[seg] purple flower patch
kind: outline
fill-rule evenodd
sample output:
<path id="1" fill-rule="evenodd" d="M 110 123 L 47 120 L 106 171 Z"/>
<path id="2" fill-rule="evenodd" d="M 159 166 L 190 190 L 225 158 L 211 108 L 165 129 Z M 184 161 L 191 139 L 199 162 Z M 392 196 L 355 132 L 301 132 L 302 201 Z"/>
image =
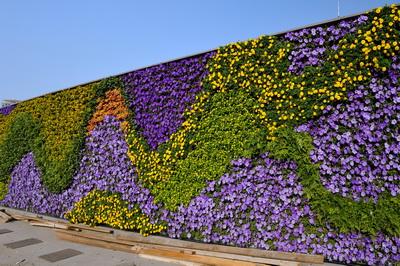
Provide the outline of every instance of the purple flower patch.
<path id="1" fill-rule="evenodd" d="M 168 235 L 173 238 L 183 238 L 192 239 L 209 243 L 216 243 L 244 247 L 251 247 L 289 252 L 321 254 L 331 261 L 337 261 L 345 263 L 364 262 L 370 265 L 384 264 L 389 261 L 400 261 L 400 238 L 384 236 L 380 234 L 375 238 L 367 237 L 359 233 L 340 233 L 328 225 L 325 229 L 317 227 L 315 221 L 316 217 L 303 195 L 303 188 L 296 174 L 297 167 L 295 163 L 268 158 L 268 154 L 264 154 L 259 160 L 254 160 L 242 158 L 232 162 L 233 172 L 224 175 L 217 181 L 210 182 L 200 195 L 193 199 L 187 207 L 182 206 L 175 212 L 164 211 L 162 218 L 168 222 Z M 311 232 L 308 228 L 315 228 Z"/>
<path id="2" fill-rule="evenodd" d="M 43 185 L 40 178 L 41 174 L 35 163 L 33 153 L 28 153 L 12 171 L 11 176 L 8 193 L 1 204 L 7 206 L 31 211 L 37 213 L 47 214 L 62 217 L 66 211 L 72 208 L 74 203 L 78 201 L 85 196 L 91 191 L 95 189 L 122 193 L 122 198 L 132 204 L 138 204 L 146 215 L 150 215 L 158 207 L 153 204 L 153 198 L 148 190 L 138 186 L 136 182 L 135 170 L 130 160 L 127 155 L 128 147 L 125 141 L 123 132 L 120 128 L 120 122 L 113 117 L 106 116 L 103 122 L 99 123 L 92 132 L 92 134 L 86 138 L 86 144 L 79 170 L 73 179 L 71 186 L 60 194 L 51 194 Z"/>
<path id="3" fill-rule="evenodd" d="M 284 40 L 288 40 L 295 44 L 295 45 L 289 57 L 291 63 L 287 71 L 300 75 L 306 66 L 316 66 L 320 65 L 324 62 L 323 57 L 327 48 L 334 49 L 336 50 L 338 41 L 346 35 L 350 33 L 354 33 L 358 27 L 366 22 L 369 17 L 362 15 L 356 19 L 349 21 L 344 20 L 337 24 L 330 26 L 326 29 L 319 27 L 308 28 L 297 31 L 286 33 L 284 36 Z"/>
<path id="4" fill-rule="evenodd" d="M 171 134 L 175 132 L 184 121 L 183 114 L 185 109 L 189 107 L 193 102 L 197 93 L 202 90 L 201 81 L 206 74 L 206 62 L 214 53 L 208 53 L 158 65 L 132 72 L 121 77 L 125 84 L 126 89 L 126 93 L 129 99 L 130 108 L 134 111 L 135 121 L 140 128 L 151 149 L 156 149 L 159 144 L 165 142 Z"/>
<path id="5" fill-rule="evenodd" d="M 311 121 L 297 130 L 309 132 L 313 138 L 315 148 L 310 155 L 313 162 L 320 164 L 320 170 L 321 180 L 325 187 L 332 192 L 340 194 L 345 197 L 350 197 L 357 201 L 361 199 L 371 199 L 376 201 L 381 193 L 386 191 L 393 196 L 400 195 L 400 130 L 399 126 L 400 120 L 400 88 L 396 82 L 400 74 L 398 60 L 395 58 L 387 78 L 373 78 L 369 86 L 360 86 L 355 90 L 348 93 L 349 103 L 341 104 L 334 107 L 328 106 L 321 117 L 316 122 Z"/>
<path id="6" fill-rule="evenodd" d="M 6 115 L 10 114 L 12 110 L 16 107 L 16 104 L 11 104 L 13 105 L 10 105 L 0 108 L 0 114 L 5 115 Z"/>

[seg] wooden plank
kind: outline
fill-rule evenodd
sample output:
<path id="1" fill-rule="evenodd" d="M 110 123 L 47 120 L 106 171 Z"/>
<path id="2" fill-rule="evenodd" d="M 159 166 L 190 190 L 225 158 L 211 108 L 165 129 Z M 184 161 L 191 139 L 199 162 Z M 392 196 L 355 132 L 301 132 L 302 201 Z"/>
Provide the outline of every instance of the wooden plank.
<path id="1" fill-rule="evenodd" d="M 108 234 L 112 234 L 114 231 L 115 230 L 102 228 L 89 226 L 88 225 L 78 224 L 67 223 L 71 228 L 75 228 L 80 229 L 91 231 L 104 233 Z"/>
<path id="2" fill-rule="evenodd" d="M 88 225 L 78 224 L 73 224 L 68 222 L 68 221 L 57 218 L 52 217 L 44 218 L 44 216 L 24 211 L 12 209 L 10 208 L 4 208 L 8 215 L 12 217 L 13 219 L 18 220 L 32 221 L 45 222 L 53 222 L 61 224 L 63 224 L 79 229 L 84 229 L 84 230 L 100 232 L 109 234 L 115 232 L 113 231 L 115 230 L 106 228 L 94 227 Z"/>
<path id="3" fill-rule="evenodd" d="M 83 237 L 78 236 L 70 234 L 65 231 L 58 231 L 57 230 L 56 235 L 59 239 L 77 243 L 95 246 L 109 249 L 114 250 L 128 252 L 133 253 L 137 253 L 136 251 L 132 249 L 132 246 L 124 244 L 112 243 L 105 241 L 97 239 L 94 239 Z"/>
<path id="4" fill-rule="evenodd" d="M 160 245 L 149 244 L 133 242 L 128 241 L 124 241 L 125 243 L 129 243 L 133 245 L 138 245 L 142 247 L 150 248 L 158 250 L 164 250 L 175 251 L 186 254 L 193 255 L 200 255 L 212 257 L 231 259 L 244 261 L 262 264 L 274 265 L 291 266 L 298 266 L 302 264 L 298 262 L 271 259 L 256 257 L 241 255 L 231 254 L 227 253 L 215 252 L 199 250 L 182 248 Z"/>
<path id="5" fill-rule="evenodd" d="M 21 215 L 19 214 L 10 213 L 8 212 L 11 217 L 16 220 L 29 221 L 40 221 L 40 218 L 32 216 Z"/>
<path id="6" fill-rule="evenodd" d="M 18 216 L 25 220 L 30 219 L 42 219 L 60 222 L 66 222 L 66 220 L 64 219 L 54 217 L 50 216 L 41 215 L 23 210 L 16 209 L 10 208 L 4 206 L 0 206 L 3 210 L 4 209 L 7 214 L 11 216 Z"/>
<path id="7" fill-rule="evenodd" d="M 41 219 L 40 222 L 57 225 L 69 227 L 64 229 L 72 229 L 76 231 L 80 231 L 83 230 L 96 232 L 108 234 L 112 234 L 114 231 L 113 229 L 101 228 L 95 226 L 91 226 L 82 224 L 75 224 L 67 222 L 55 222 L 47 220 Z M 59 229 L 63 229 L 63 228 L 60 227 Z"/>
<path id="8" fill-rule="evenodd" d="M 161 245 L 157 245 L 128 241 L 124 240 L 120 240 L 114 237 L 107 235 L 90 232 L 75 232 L 60 230 L 56 230 L 57 233 L 68 234 L 74 237 L 82 237 L 95 240 L 99 240 L 104 241 L 110 243 L 117 243 L 126 245 L 131 246 L 137 249 L 143 248 L 148 249 L 170 251 L 178 252 L 178 253 L 190 255 L 200 255 L 204 256 L 220 258 L 225 259 L 232 259 L 240 261 L 249 262 L 266 265 L 280 265 L 297 266 L 298 264 L 294 262 L 273 260 L 274 259 L 259 258 L 247 256 L 243 256 L 231 254 L 227 254 L 215 252 L 211 252 L 198 250 L 181 248 Z"/>
<path id="9" fill-rule="evenodd" d="M 113 238 L 101 236 L 106 239 L 106 241 L 89 237 L 97 237 L 94 235 L 84 234 L 80 233 L 58 230 L 56 232 L 57 236 L 61 239 L 79 243 L 92 245 L 96 246 L 110 249 L 115 250 L 125 251 L 129 252 L 161 257 L 165 257 L 177 260 L 193 262 L 208 265 L 233 266 L 248 266 L 267 265 L 265 264 L 258 264 L 250 262 L 227 259 L 218 258 L 198 255 L 187 254 L 180 252 L 169 250 L 159 250 L 151 248 L 138 246 L 134 246 L 126 244 L 111 242 L 107 241 L 118 241 L 115 239 L 111 239 Z M 80 236 L 82 235 L 86 237 Z"/>
<path id="10" fill-rule="evenodd" d="M 228 258 L 238 260 L 250 261 L 251 262 L 265 264 L 273 265 L 292 266 L 300 266 L 301 264 L 302 263 L 291 261 L 286 261 L 280 260 L 270 259 L 255 257 L 241 255 L 231 254 L 216 252 L 198 250 L 197 252 L 196 250 L 196 254 L 201 255 L 218 257 L 219 258 Z"/>
<path id="11" fill-rule="evenodd" d="M 172 263 L 181 265 L 186 266 L 209 266 L 209 265 L 201 263 L 188 262 L 174 259 L 162 257 L 155 256 L 143 254 L 138 254 L 138 256 L 146 259 L 153 260 L 161 261 L 167 263 Z"/>
<path id="12" fill-rule="evenodd" d="M 323 256 L 319 255 L 300 254 L 294 253 L 272 251 L 250 248 L 240 248 L 236 247 L 194 242 L 169 238 L 168 237 L 154 236 L 143 237 L 142 235 L 136 233 L 110 229 L 102 227 L 92 227 L 85 225 L 78 225 L 70 224 L 65 220 L 57 218 L 45 216 L 47 221 L 48 220 L 59 222 L 75 228 L 75 230 L 82 229 L 80 230 L 92 231 L 95 233 L 106 233 L 110 235 L 116 235 L 118 244 L 123 241 L 133 244 L 166 246 L 184 249 L 191 249 L 201 251 L 218 252 L 222 254 L 226 253 L 230 254 L 253 257 L 261 258 L 279 261 L 288 261 L 301 262 L 313 264 L 323 264 Z M 43 220 L 43 216 L 19 210 L 2 207 L 9 213 L 16 214 L 18 218 L 38 221 Z"/>
<path id="13" fill-rule="evenodd" d="M 56 228 L 61 228 L 61 226 L 66 226 L 70 228 L 81 229 L 85 230 L 98 232 L 110 234 L 113 233 L 113 229 L 109 229 L 94 227 L 86 225 L 78 224 L 74 224 L 66 222 L 56 222 L 48 220 L 38 217 L 28 216 L 16 214 L 12 214 L 12 218 L 17 219 L 15 220 L 33 221 L 37 222 L 34 225 L 38 226 L 40 222 L 41 223 L 46 224 L 46 223 L 51 224 L 56 224 L 59 226 Z"/>
<path id="14" fill-rule="evenodd" d="M 91 226 L 82 224 L 64 223 L 57 222 L 55 223 L 67 225 L 68 227 L 72 229 L 76 229 L 90 231 L 101 233 L 109 234 L 113 234 L 114 230 L 113 229 L 101 228 L 95 226 Z"/>
<path id="15" fill-rule="evenodd" d="M 141 249 L 138 253 L 143 254 L 157 256 L 166 257 L 179 260 L 189 261 L 197 263 L 202 263 L 207 265 L 230 266 L 250 266 L 267 265 L 265 264 L 258 264 L 251 262 L 241 261 L 230 259 L 226 259 L 197 255 L 193 255 L 177 252 L 166 250 L 160 250 L 145 248 Z"/>
<path id="16" fill-rule="evenodd" d="M 58 223 L 48 222 L 30 222 L 30 225 L 35 226 L 46 227 L 51 228 L 64 229 L 66 230 L 73 229 L 75 228 L 72 228 L 67 225 L 62 224 Z"/>
<path id="17" fill-rule="evenodd" d="M 77 237 L 89 238 L 90 239 L 99 240 L 112 243 L 117 243 L 126 245 L 131 246 L 137 246 L 138 244 L 127 241 L 122 240 L 118 240 L 111 234 L 105 234 L 100 232 L 90 231 L 84 232 L 86 231 L 79 231 L 81 232 L 68 230 L 59 229 L 55 229 L 56 234 L 66 234 L 71 235 Z"/>
<path id="18" fill-rule="evenodd" d="M 242 248 L 236 247 L 202 243 L 193 242 L 163 237 L 153 236 L 144 237 L 139 234 L 130 232 L 128 233 L 120 234 L 115 237 L 119 240 L 130 241 L 137 243 L 165 245 L 167 246 L 184 248 L 224 253 L 257 257 L 270 259 L 299 262 L 315 264 L 323 264 L 323 255 L 314 255 L 293 253 L 285 252 L 271 251 L 252 248 Z"/>
<path id="19" fill-rule="evenodd" d="M 0 224 L 5 223 L 6 223 L 12 220 L 12 217 L 5 213 L 5 211 L 1 210 L 0 211 Z"/>

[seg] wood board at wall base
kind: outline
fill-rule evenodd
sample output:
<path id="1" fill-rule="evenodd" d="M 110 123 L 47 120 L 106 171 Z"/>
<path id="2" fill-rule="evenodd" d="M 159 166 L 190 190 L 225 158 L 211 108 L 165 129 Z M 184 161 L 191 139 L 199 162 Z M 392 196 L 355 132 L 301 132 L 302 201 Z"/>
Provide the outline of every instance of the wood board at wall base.
<path id="1" fill-rule="evenodd" d="M 12 217 L 8 215 L 5 211 L 6 210 L 0 209 L 0 224 L 6 223 L 12 220 Z"/>
<path id="2" fill-rule="evenodd" d="M 319 265 L 323 264 L 323 256 L 317 255 L 302 254 L 286 252 L 270 251 L 252 248 L 241 248 L 230 246 L 202 243 L 157 236 L 149 236 L 145 237 L 137 233 L 126 231 L 112 229 L 104 227 L 95 227 L 79 224 L 72 224 L 63 219 L 38 215 L 33 213 L 4 207 L 6 213 L 13 218 L 19 220 L 29 221 L 36 226 L 48 227 L 56 230 L 56 234 L 66 240 L 78 239 L 84 244 L 92 244 L 102 245 L 106 248 L 116 249 L 131 252 L 140 250 L 142 255 L 155 256 L 154 252 L 162 250 L 165 257 L 168 253 L 171 260 L 177 251 L 179 255 L 192 256 L 205 256 L 210 262 L 210 258 L 214 258 L 231 260 L 236 263 L 240 260 L 242 266 L 245 261 L 249 265 L 285 265 L 292 266 L 313 264 L 311 265 Z M 204 264 L 204 262 L 195 262 L 197 263 Z"/>
<path id="3" fill-rule="evenodd" d="M 182 251 L 163 249 L 159 249 L 155 247 L 150 247 L 146 245 L 133 245 L 110 242 L 103 240 L 83 237 L 78 234 L 71 234 L 68 232 L 57 230 L 56 234 L 58 238 L 72 242 L 90 245 L 116 250 L 140 254 L 148 255 L 156 257 L 164 257 L 172 259 L 179 261 L 188 262 L 200 263 L 202 265 L 209 265 L 232 266 L 266 266 L 272 264 L 263 264 L 250 262 L 231 259 L 227 259 L 202 255 L 197 255 L 195 252 L 191 254 L 186 253 Z"/>
<path id="4" fill-rule="evenodd" d="M 139 242 L 135 242 L 127 240 L 123 240 L 105 234 L 92 232 L 74 232 L 62 230 L 56 230 L 57 236 L 64 240 L 75 241 L 84 244 L 94 245 L 112 249 L 126 251 L 141 254 L 166 257 L 175 259 L 186 260 L 198 263 L 209 263 L 215 259 L 222 259 L 217 261 L 219 262 L 210 265 L 226 265 L 224 259 L 229 261 L 228 265 L 283 265 L 292 266 L 307 265 L 304 263 L 292 261 L 272 259 L 250 256 L 211 251 L 207 251 L 191 248 L 180 248 L 172 246 Z M 313 265 L 322 265 L 319 263 L 313 263 Z M 205 257 L 206 261 L 201 257 Z M 190 243 L 192 242 L 184 241 Z"/>

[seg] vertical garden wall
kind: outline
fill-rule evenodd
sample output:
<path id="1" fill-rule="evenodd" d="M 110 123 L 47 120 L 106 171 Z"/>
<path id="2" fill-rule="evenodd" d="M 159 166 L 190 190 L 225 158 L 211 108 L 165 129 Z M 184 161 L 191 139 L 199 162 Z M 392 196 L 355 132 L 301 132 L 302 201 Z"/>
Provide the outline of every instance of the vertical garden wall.
<path id="1" fill-rule="evenodd" d="M 256 39 L 230 44 L 214 51 L 150 67 L 100 81 L 47 95 L 0 109 L 0 205 L 66 218 L 75 223 L 100 224 L 122 229 L 138 231 L 145 235 L 156 234 L 177 238 L 245 247 L 316 254 L 323 254 L 327 260 L 349 263 L 383 264 L 400 262 L 400 57 L 400 12 L 396 5 L 328 24 L 294 31 L 280 36 L 262 36 Z"/>

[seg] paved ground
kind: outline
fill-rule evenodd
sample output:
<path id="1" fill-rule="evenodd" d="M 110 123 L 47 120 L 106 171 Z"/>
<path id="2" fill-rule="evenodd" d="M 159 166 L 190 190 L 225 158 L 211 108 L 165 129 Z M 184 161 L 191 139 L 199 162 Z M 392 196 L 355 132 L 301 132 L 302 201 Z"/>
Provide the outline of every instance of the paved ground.
<path id="1" fill-rule="evenodd" d="M 146 259 L 134 254 L 116 251 L 68 242 L 57 239 L 52 231 L 48 228 L 34 227 L 25 222 L 19 221 L 15 221 L 4 224 L 0 224 L 0 266 L 20 265 L 21 266 L 54 266 L 58 265 L 62 266 L 66 265 L 103 266 L 173 266 L 180 265 L 178 264 L 158 261 Z M 47 260 L 55 260 L 69 256 L 73 256 L 53 262 Z M 64 252 L 51 254 L 62 250 Z M 39 257 L 50 254 L 50 256 Z M 8 230 L 13 232 L 5 232 Z"/>
<path id="2" fill-rule="evenodd" d="M 0 224 L 0 266 L 9 266 L 13 265 L 26 266 L 71 266 L 69 265 L 84 266 L 176 266 L 178 265 L 195 266 L 200 264 L 186 262 L 173 262 L 165 260 L 169 262 L 153 260 L 146 256 L 100 248 L 61 240 L 57 239 L 52 229 L 33 226 L 26 222 L 20 221 L 15 221 L 4 224 Z M 340 266 L 336 264 L 325 263 L 324 266 Z M 314 266 L 310 264 L 303 264 L 309 266 Z M 61 259 L 57 261 L 51 262 L 51 260 L 56 260 Z"/>

